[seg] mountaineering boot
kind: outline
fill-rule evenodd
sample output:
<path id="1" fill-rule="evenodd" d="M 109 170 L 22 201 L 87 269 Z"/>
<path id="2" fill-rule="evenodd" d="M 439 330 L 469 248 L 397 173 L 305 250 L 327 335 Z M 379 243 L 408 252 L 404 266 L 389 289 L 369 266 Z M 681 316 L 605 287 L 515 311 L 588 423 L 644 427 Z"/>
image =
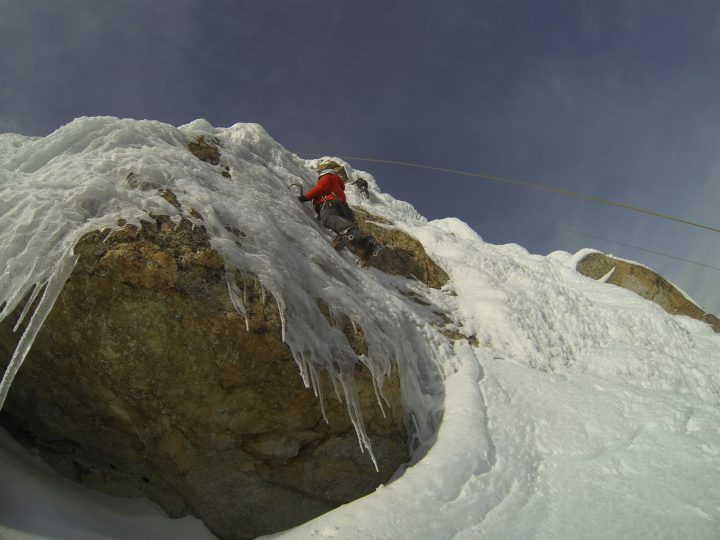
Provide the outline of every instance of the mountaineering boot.
<path id="1" fill-rule="evenodd" d="M 360 258 L 358 264 L 361 268 L 365 268 L 368 264 L 370 259 L 376 257 L 381 253 L 384 248 L 384 246 L 376 241 L 369 241 L 365 247 L 363 254 Z"/>
<path id="2" fill-rule="evenodd" d="M 354 240 L 356 236 L 356 228 L 351 226 L 338 233 L 332 243 L 333 249 L 339 250 L 345 247 L 346 245 Z"/>

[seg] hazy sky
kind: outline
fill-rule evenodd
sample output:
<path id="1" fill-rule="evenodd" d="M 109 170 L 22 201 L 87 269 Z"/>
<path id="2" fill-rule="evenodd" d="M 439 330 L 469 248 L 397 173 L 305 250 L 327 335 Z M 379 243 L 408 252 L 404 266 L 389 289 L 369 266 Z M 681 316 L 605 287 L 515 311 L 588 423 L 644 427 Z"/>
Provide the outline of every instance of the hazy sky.
<path id="1" fill-rule="evenodd" d="M 201 117 L 220 127 L 248 121 L 261 123 L 276 140 L 292 151 L 417 162 L 542 183 L 720 227 L 720 3 L 715 0 L 519 0 L 327 0 L 101 0 L 0 0 L 0 131 L 43 136 L 78 116 L 97 115 L 153 119 L 179 125 Z M 720 268 L 720 233 L 549 193 L 477 179 L 360 162 L 352 164 L 373 174 L 384 190 L 415 205 L 429 219 L 454 215 L 469 223 L 487 242 L 519 244 L 536 254 L 590 247 L 647 264 L 687 291 L 709 310 L 720 314 L 720 271 L 585 236 L 596 236 Z"/>

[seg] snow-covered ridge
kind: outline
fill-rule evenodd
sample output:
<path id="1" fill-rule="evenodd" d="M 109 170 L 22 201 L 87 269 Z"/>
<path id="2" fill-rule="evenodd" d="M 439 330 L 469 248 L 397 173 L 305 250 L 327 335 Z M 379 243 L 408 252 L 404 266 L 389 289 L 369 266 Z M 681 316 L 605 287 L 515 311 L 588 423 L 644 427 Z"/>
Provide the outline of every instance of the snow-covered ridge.
<path id="1" fill-rule="evenodd" d="M 387 219 L 416 238 L 452 278 L 444 290 L 434 290 L 372 270 L 359 271 L 352 256 L 329 249 L 329 234 L 318 227 L 310 209 L 300 206 L 287 185 L 298 181 L 307 189 L 315 179 L 308 163 L 284 149 L 257 125 L 239 124 L 222 130 L 200 120 L 179 128 L 156 122 L 91 118 L 77 120 L 45 138 L 0 136 L 0 210 L 2 214 L 0 299 L 6 315 L 35 284 L 49 283 L 31 328 L 38 327 L 73 264 L 72 245 L 86 231 L 116 226 L 119 218 L 135 223 L 154 214 L 179 215 L 153 188 L 142 192 L 125 181 L 131 171 L 155 187 L 171 189 L 185 208 L 195 208 L 231 272 L 239 269 L 256 274 L 277 299 L 286 320 L 286 339 L 310 383 L 316 369 L 330 369 L 352 397 L 352 386 L 333 359 L 355 356 L 317 310 L 317 298 L 361 324 L 370 342 L 366 363 L 379 378 L 396 363 L 401 373 L 405 403 L 418 425 L 417 436 L 427 454 L 395 481 L 375 493 L 276 537 L 460 539 L 477 538 L 646 538 L 669 537 L 715 538 L 720 524 L 720 422 L 720 338 L 704 323 L 670 315 L 630 292 L 590 280 L 575 272 L 573 254 L 532 255 L 518 245 L 497 246 L 485 243 L 471 228 L 454 217 L 428 222 L 409 205 L 380 192 L 381 183 L 366 173 L 372 196 L 366 202 L 350 190 L 350 202 Z M 426 324 L 427 313 L 397 292 L 402 287 L 413 288 L 432 303 L 432 309 L 450 313 L 458 332 L 475 340 L 450 342 Z M 222 166 L 230 166 L 232 182 L 222 177 L 218 168 L 198 160 L 187 149 L 187 142 L 198 135 L 215 138 L 221 146 Z M 235 224 L 248 235 L 240 251 L 226 228 Z"/>

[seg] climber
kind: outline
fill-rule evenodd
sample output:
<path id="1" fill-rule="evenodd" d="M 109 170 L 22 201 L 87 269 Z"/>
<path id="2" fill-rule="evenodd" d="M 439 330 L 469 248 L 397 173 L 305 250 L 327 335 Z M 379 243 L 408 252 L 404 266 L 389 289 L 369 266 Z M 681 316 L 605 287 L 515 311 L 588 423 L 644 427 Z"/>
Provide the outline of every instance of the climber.
<path id="1" fill-rule="evenodd" d="M 360 265 L 365 266 L 369 258 L 378 255 L 384 247 L 373 238 L 365 235 L 357 228 L 354 215 L 346 201 L 344 180 L 338 172 L 339 168 L 325 168 L 320 171 L 316 185 L 303 195 L 297 197 L 300 202 L 312 201 L 315 210 L 323 226 L 335 232 L 336 236 L 331 245 L 338 251 L 350 243 L 362 249 L 362 254 L 360 258 Z"/>

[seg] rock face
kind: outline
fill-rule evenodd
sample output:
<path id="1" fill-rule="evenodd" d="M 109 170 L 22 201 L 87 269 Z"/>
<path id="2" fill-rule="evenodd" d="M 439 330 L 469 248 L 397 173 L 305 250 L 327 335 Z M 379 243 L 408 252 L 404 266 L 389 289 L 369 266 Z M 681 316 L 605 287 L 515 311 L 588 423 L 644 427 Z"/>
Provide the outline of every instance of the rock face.
<path id="1" fill-rule="evenodd" d="M 389 274 L 398 275 L 417 279 L 432 288 L 440 288 L 449 281 L 448 274 L 428 256 L 420 242 L 403 232 L 393 227 L 391 223 L 384 219 L 373 215 L 359 208 L 353 208 L 359 230 L 371 235 L 380 241 L 385 247 L 378 257 L 371 259 L 369 264 Z"/>
<path id="2" fill-rule="evenodd" d="M 210 247 L 205 230 L 184 219 L 178 224 L 159 216 L 156 223 L 145 223 L 141 229 L 129 225 L 106 238 L 108 231 L 88 234 L 76 245 L 79 261 L 11 388 L 2 416 L 3 424 L 19 438 L 36 447 L 57 470 L 89 487 L 115 494 L 150 497 L 172 516 L 194 513 L 220 538 L 250 538 L 291 527 L 374 490 L 408 459 L 403 414 L 399 404 L 399 381 L 388 381 L 384 387 L 390 406 L 381 414 L 369 372 L 358 367 L 355 375 L 366 427 L 381 471 L 376 472 L 367 453 L 362 453 L 344 404 L 337 402 L 329 386 L 326 390 L 326 410 L 329 423 L 324 422 L 317 398 L 302 382 L 288 347 L 281 341 L 277 305 L 252 276 L 238 276 L 237 283 L 245 297 L 249 324 L 235 311 L 228 296 L 223 260 Z M 0 328 L 0 365 L 7 364 L 19 336 L 11 331 L 15 320 L 6 320 Z M 362 349 L 361 334 L 353 347 Z"/>
<path id="3" fill-rule="evenodd" d="M 213 165 L 219 165 L 221 157 L 220 151 L 217 147 L 216 143 L 208 143 L 203 136 L 199 136 L 197 139 L 188 143 L 188 149 L 199 159 Z"/>
<path id="4" fill-rule="evenodd" d="M 660 275 L 647 268 L 616 259 L 601 253 L 591 253 L 582 259 L 577 265 L 577 270 L 581 273 L 594 279 L 599 279 L 612 272 L 607 282 L 630 290 L 641 296 L 658 304 L 667 312 L 673 315 L 685 315 L 705 322 L 711 325 L 716 332 L 720 332 L 720 319 L 711 314 L 707 314 L 695 304 L 687 299 L 680 291 Z"/>

